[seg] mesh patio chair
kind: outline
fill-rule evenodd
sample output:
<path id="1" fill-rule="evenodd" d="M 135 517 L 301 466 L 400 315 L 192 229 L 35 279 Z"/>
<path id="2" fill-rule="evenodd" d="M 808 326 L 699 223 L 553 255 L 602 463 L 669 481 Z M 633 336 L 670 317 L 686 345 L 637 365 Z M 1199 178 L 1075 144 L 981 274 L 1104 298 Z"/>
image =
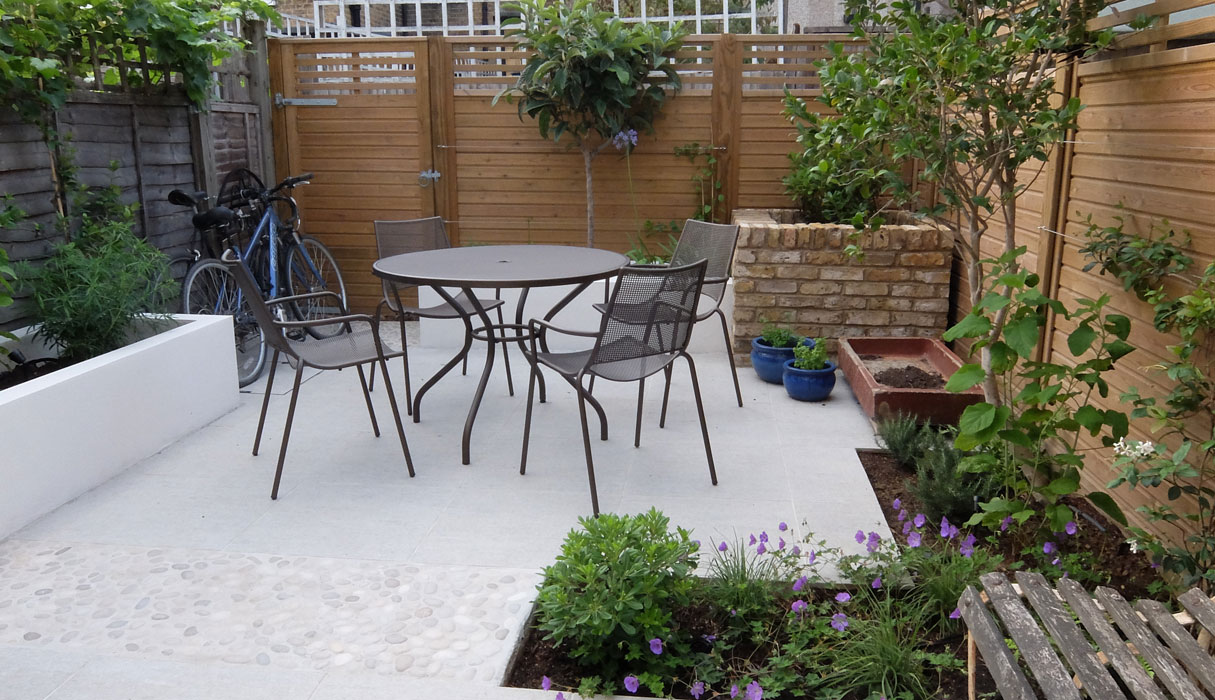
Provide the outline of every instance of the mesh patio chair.
<path id="1" fill-rule="evenodd" d="M 374 223 L 379 258 L 396 255 L 451 247 L 442 217 L 435 216 L 421 219 L 385 221 L 378 220 Z M 412 392 L 409 372 L 404 315 L 409 314 L 422 318 L 441 319 L 456 319 L 475 313 L 470 299 L 462 292 L 454 298 L 459 309 L 445 302 L 429 307 L 406 306 L 401 302 L 400 291 L 408 286 L 382 280 L 384 297 L 377 310 L 377 317 L 386 309 L 394 313 L 398 320 L 403 345 L 402 352 L 408 413 L 412 413 Z M 497 310 L 499 325 L 504 322 L 502 311 L 503 302 L 498 291 L 493 299 L 476 298 L 483 310 Z M 513 382 L 511 378 L 508 350 L 503 343 L 503 357 L 506 369 L 509 394 L 513 396 Z M 467 374 L 467 355 L 462 363 L 462 373 Z M 373 365 L 370 386 L 374 388 L 375 370 Z"/>
<path id="2" fill-rule="evenodd" d="M 252 452 L 256 456 L 259 450 L 268 405 L 280 355 L 286 355 L 296 370 L 294 383 L 285 423 L 271 495 L 272 500 L 277 497 L 304 367 L 311 367 L 322 370 L 356 367 L 375 436 L 379 437 L 380 433 L 362 365 L 379 363 L 384 374 L 384 382 L 409 475 L 416 475 L 386 366 L 386 358 L 403 354 L 398 352 L 385 353 L 377 319 L 361 314 L 349 314 L 310 321 L 286 321 L 277 311 L 286 303 L 326 295 L 337 297 L 334 292 L 324 291 L 265 300 L 243 261 L 237 260 L 230 251 L 226 251 L 223 260 L 232 272 L 267 342 L 274 349 L 272 357 Z M 301 341 L 291 340 L 286 333 L 318 324 L 344 324 L 344 332 L 320 339 L 311 338 Z"/>
<path id="3" fill-rule="evenodd" d="M 592 400 L 582 381 L 587 377 L 619 382 L 638 382 L 638 399 L 634 445 L 639 447 L 645 378 L 660 371 L 669 371 L 673 362 L 681 356 L 687 361 L 712 483 L 718 484 L 694 362 L 686 350 L 695 318 L 697 301 L 701 294 L 707 262 L 703 260 L 692 264 L 672 267 L 625 267 L 604 310 L 599 332 L 591 333 L 562 329 L 536 318 L 529 322 L 531 370 L 519 473 L 525 474 L 535 385 L 541 365 L 554 370 L 575 388 L 578 398 L 584 448 L 593 512 L 597 517 L 599 509 L 587 417 L 586 403 Z M 588 350 L 572 352 L 548 352 L 537 350 L 537 340 L 549 331 L 594 338 L 594 345 Z"/>
<path id="4" fill-rule="evenodd" d="M 720 308 L 727 284 L 731 276 L 732 264 L 740 229 L 738 225 L 716 224 L 690 219 L 685 224 L 669 264 L 673 267 L 686 265 L 701 260 L 707 260 L 707 265 L 702 294 L 696 308 L 695 321 L 698 323 L 716 315 L 720 321 L 738 404 L 742 408 L 743 403 L 730 335 L 725 314 Z M 660 420 L 660 426 L 665 424 L 666 408 L 670 385 L 670 368 L 666 372 L 663 407 Z M 595 308 L 603 313 L 604 304 L 596 304 Z M 630 314 L 630 310 L 621 308 L 620 313 Z"/>

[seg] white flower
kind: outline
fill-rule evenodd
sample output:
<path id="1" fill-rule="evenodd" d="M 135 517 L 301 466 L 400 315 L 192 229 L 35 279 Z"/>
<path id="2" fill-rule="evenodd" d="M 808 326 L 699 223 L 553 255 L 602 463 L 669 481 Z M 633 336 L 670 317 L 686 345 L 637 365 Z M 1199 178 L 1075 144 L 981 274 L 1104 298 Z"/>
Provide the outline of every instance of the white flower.
<path id="1" fill-rule="evenodd" d="M 1132 553 L 1139 553 L 1139 544 L 1138 540 L 1132 537 L 1133 538 L 1129 538 L 1125 541 L 1129 546 Z"/>
<path id="2" fill-rule="evenodd" d="M 1127 441 L 1121 437 L 1113 447 L 1116 456 L 1139 460 L 1147 458 L 1155 454 L 1155 448 L 1152 442 L 1148 441 Z"/>

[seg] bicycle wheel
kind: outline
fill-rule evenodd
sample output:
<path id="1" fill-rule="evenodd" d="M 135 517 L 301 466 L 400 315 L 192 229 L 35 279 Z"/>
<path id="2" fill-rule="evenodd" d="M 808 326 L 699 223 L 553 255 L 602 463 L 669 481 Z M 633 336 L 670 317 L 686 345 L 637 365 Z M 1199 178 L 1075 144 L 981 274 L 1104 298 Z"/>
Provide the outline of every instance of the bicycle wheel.
<path id="1" fill-rule="evenodd" d="M 239 386 L 244 387 L 256 380 L 261 373 L 266 359 L 266 346 L 263 334 L 254 317 L 247 301 L 240 293 L 235 278 L 225 265 L 215 260 L 201 260 L 191 268 L 184 281 L 182 308 L 185 314 L 229 315 L 233 317 L 235 349 Z"/>
<path id="2" fill-rule="evenodd" d="M 331 297 L 323 297 L 290 303 L 297 319 L 310 321 L 343 315 L 347 303 L 346 290 L 339 268 L 331 252 L 319 241 L 309 236 L 300 236 L 298 245 L 291 245 L 284 257 L 286 269 L 282 271 L 286 276 L 288 295 L 294 295 L 325 290 L 333 291 L 340 296 L 340 303 Z M 308 333 L 317 338 L 331 337 L 343 331 L 343 324 L 330 324 L 307 328 Z"/>

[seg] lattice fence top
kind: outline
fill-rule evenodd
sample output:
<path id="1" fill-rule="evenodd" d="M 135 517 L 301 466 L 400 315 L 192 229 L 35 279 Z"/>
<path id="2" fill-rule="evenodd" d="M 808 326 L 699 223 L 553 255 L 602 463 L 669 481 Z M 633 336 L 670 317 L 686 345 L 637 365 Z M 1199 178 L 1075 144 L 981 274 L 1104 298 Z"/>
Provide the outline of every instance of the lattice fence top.
<path id="1" fill-rule="evenodd" d="M 782 93 L 787 90 L 799 93 L 816 92 L 821 89 L 816 62 L 831 57 L 831 44 L 841 44 L 846 52 L 858 52 L 866 50 L 868 44 L 846 35 L 785 35 L 769 39 L 765 37 L 741 37 L 743 48 L 742 86 L 745 93 Z"/>

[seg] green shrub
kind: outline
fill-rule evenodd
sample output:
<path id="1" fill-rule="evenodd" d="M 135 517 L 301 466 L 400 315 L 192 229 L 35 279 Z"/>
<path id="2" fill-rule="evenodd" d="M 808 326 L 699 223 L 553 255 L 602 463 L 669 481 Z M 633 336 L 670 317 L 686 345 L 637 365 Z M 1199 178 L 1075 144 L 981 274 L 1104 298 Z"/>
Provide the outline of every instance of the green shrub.
<path id="1" fill-rule="evenodd" d="M 828 362 L 824 340 L 819 338 L 812 347 L 798 343 L 794 348 L 794 367 L 803 370 L 820 370 L 825 368 Z"/>
<path id="2" fill-rule="evenodd" d="M 899 412 L 896 416 L 880 419 L 877 425 L 878 438 L 880 442 L 901 465 L 908 467 L 912 467 L 923 448 L 923 443 L 926 435 L 925 428 L 921 426 L 915 416 Z"/>
<path id="3" fill-rule="evenodd" d="M 911 490 L 920 502 L 926 515 L 934 522 L 944 516 L 953 522 L 966 522 L 978 509 L 976 504 L 988 501 L 999 492 L 999 483 L 993 474 L 986 472 L 975 473 L 961 470 L 961 464 L 965 454 L 952 445 L 954 437 L 951 431 L 940 432 L 926 427 L 920 432 L 919 453 L 913 461 L 917 479 Z"/>
<path id="4" fill-rule="evenodd" d="M 803 341 L 802 337 L 797 335 L 787 328 L 778 326 L 770 323 L 765 323 L 761 332 L 761 341 L 768 346 L 775 348 L 782 348 L 793 347 L 799 344 Z"/>
<path id="5" fill-rule="evenodd" d="M 747 625 L 755 613 L 770 613 L 777 588 L 787 587 L 787 582 L 796 578 L 797 562 L 775 552 L 761 554 L 749 548 L 743 540 L 737 540 L 724 551 L 719 551 L 710 562 L 703 594 L 706 600 L 721 611 L 734 611 L 727 619 L 732 625 Z"/>
<path id="6" fill-rule="evenodd" d="M 117 187 L 111 186 L 86 194 L 81 205 L 81 224 L 72 241 L 58 246 L 41 267 L 24 266 L 22 276 L 31 288 L 34 318 L 41 325 L 37 333 L 58 349 L 62 357 L 71 361 L 81 361 L 121 347 L 127 343 L 132 329 L 141 324 L 154 324 L 159 317 L 143 315 L 162 312 L 175 290 L 165 255 L 132 233 L 134 207 L 119 204 Z"/>
<path id="7" fill-rule="evenodd" d="M 673 612 L 689 604 L 696 580 L 692 573 L 696 565 L 698 545 L 684 528 L 668 531 L 669 519 L 653 508 L 647 513 L 630 516 L 607 514 L 579 520 L 582 527 L 569 532 L 555 564 L 546 568 L 537 598 L 538 628 L 581 665 L 605 680 L 603 690 L 610 692 L 625 672 L 670 675 L 681 665 L 687 663 L 689 646 L 685 634 L 674 626 Z M 653 654 L 649 643 L 658 638 L 669 653 Z"/>

